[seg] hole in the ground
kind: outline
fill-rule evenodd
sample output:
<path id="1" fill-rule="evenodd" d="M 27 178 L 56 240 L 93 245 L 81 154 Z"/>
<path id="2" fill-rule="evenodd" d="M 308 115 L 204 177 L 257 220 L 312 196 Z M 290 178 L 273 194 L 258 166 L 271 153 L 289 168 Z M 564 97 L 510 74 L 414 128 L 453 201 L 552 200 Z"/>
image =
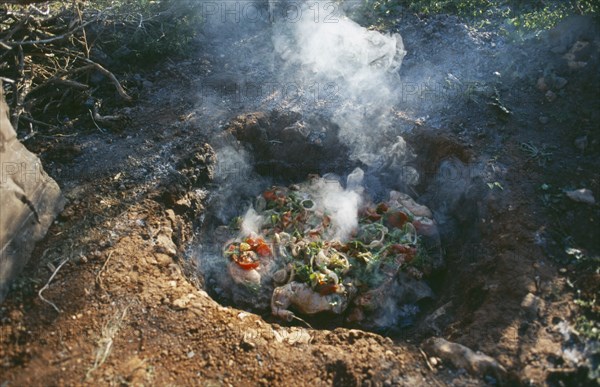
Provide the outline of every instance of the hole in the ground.
<path id="1" fill-rule="evenodd" d="M 347 146 L 338 140 L 338 126 L 322 117 L 304 117 L 297 113 L 272 112 L 247 114 L 236 118 L 226 126 L 219 150 L 218 186 L 214 189 L 202 230 L 202 240 L 198 255 L 198 266 L 207 291 L 216 301 L 260 314 L 268 321 L 310 325 L 316 328 L 332 329 L 338 326 L 355 327 L 393 336 L 440 332 L 453 297 L 443 293 L 446 289 L 457 288 L 447 282 L 454 275 L 445 255 L 457 260 L 469 254 L 461 244 L 475 241 L 477 237 L 471 226 L 478 209 L 471 204 L 479 192 L 472 190 L 471 154 L 457 142 L 421 131 L 420 135 L 406 135 L 410 146 L 400 137 L 393 136 L 396 142 L 381 145 L 381 158 L 370 165 L 351 158 Z M 453 251 L 446 255 L 441 242 L 450 238 Z M 410 157 L 411 147 L 418 152 L 416 157 Z M 477 291 L 472 286 L 464 291 L 468 294 Z M 468 298 L 470 304 L 477 303 L 475 297 Z M 478 305 L 466 305 L 471 310 Z"/>

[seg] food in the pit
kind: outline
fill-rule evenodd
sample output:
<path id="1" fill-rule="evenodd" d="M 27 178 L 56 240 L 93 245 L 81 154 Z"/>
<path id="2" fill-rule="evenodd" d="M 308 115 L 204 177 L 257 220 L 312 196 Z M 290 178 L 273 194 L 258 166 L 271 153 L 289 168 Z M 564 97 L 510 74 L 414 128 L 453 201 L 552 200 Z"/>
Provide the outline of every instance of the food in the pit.
<path id="1" fill-rule="evenodd" d="M 337 180 L 312 176 L 307 183 L 289 187 L 272 187 L 262 193 L 240 223 L 238 237 L 227 242 L 222 250 L 229 267 L 228 271 L 235 284 L 251 293 L 270 297 L 271 312 L 275 316 L 289 321 L 295 317 L 294 311 L 305 316 L 325 312 L 346 316 L 349 320 L 378 325 L 378 320 L 389 321 L 390 310 L 406 304 L 413 304 L 424 298 L 432 298 L 433 294 L 423 279 L 430 273 L 435 263 L 431 257 L 437 254 L 423 241 L 439 238 L 436 225 L 428 208 L 416 203 L 407 195 L 392 190 L 388 200 L 376 203 L 367 200 L 360 187 L 345 190 Z"/>
<path id="2" fill-rule="evenodd" d="M 336 314 L 342 313 L 347 307 L 350 300 L 350 293 L 346 290 L 342 284 L 336 285 L 327 285 L 327 292 L 315 291 L 309 284 L 295 281 L 293 281 L 283 286 L 275 287 L 271 301 L 271 308 L 274 316 L 290 321 L 294 318 L 294 314 L 288 309 L 292 305 L 296 307 L 301 313 L 310 315 L 322 312 L 332 312 Z"/>

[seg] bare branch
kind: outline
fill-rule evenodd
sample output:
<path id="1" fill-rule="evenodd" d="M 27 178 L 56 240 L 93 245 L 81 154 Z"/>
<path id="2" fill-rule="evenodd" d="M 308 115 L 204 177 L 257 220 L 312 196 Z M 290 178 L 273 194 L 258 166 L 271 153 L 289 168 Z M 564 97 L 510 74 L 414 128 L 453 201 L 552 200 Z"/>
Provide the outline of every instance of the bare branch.
<path id="1" fill-rule="evenodd" d="M 109 71 L 99 64 L 87 58 L 83 58 L 85 62 L 90 64 L 94 66 L 98 71 L 109 78 L 114 85 L 119 95 L 124 99 L 129 102 L 133 100 L 126 92 L 119 82 L 115 75 Z"/>
<path id="2" fill-rule="evenodd" d="M 98 20 L 99 16 L 71 30 L 64 34 L 50 38 L 46 39 L 15 42 L 5 42 L 8 46 L 31 45 L 46 44 L 62 40 L 72 35 L 78 31 L 93 23 L 94 23 Z"/>
<path id="3" fill-rule="evenodd" d="M 62 267 L 65 264 L 69 261 L 69 258 L 65 258 L 59 265 L 53 273 L 44 287 L 42 287 L 38 293 L 38 295 L 42 300 L 50 305 L 59 313 L 61 312 L 59 308 L 52 302 L 48 300 L 42 296 L 43 291 L 47 289 L 54 278 L 58 272 Z"/>

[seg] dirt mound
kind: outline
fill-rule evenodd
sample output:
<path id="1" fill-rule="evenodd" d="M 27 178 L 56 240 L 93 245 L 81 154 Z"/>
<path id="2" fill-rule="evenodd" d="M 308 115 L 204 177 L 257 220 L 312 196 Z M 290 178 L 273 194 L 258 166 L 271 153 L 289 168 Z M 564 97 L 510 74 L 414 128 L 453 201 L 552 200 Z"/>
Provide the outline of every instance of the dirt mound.
<path id="1" fill-rule="evenodd" d="M 313 117 L 304 119 L 300 113 L 285 111 L 274 110 L 269 113 L 260 112 L 241 115 L 232 120 L 225 130 L 234 135 L 236 139 L 249 146 L 249 151 L 255 159 L 255 168 L 258 172 L 267 176 L 284 176 L 289 180 L 302 179 L 307 175 L 306 171 L 323 172 L 339 172 L 347 167 L 348 154 L 345 146 L 340 143 L 338 137 L 339 127 L 325 118 Z"/>

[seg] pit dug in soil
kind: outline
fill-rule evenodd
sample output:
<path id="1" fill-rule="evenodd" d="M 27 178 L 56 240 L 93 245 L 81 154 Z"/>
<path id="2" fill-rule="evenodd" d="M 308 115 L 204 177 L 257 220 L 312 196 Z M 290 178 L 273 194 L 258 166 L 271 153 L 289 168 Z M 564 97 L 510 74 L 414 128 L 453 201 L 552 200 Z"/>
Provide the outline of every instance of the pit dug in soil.
<path id="1" fill-rule="evenodd" d="M 217 301 L 262 314 L 267 320 L 305 323 L 324 328 L 347 326 L 382 332 L 395 332 L 415 325 L 436 298 L 432 282 L 445 269 L 440 233 L 431 210 L 398 190 L 402 182 L 388 177 L 400 174 L 387 163 L 386 180 L 377 177 L 376 172 L 359 163 L 348 161 L 345 147 L 337 142 L 337 127 L 323 119 L 303 120 L 299 114 L 259 113 L 240 116 L 226 128 L 227 135 L 232 135 L 254 156 L 252 163 L 256 175 L 247 175 L 244 184 L 254 179 L 258 192 L 235 200 L 245 204 L 237 209 L 237 216 L 225 217 L 216 210 L 208 216 L 198 265 L 210 293 Z M 331 164 L 331 169 L 341 174 L 327 173 L 322 176 L 316 173 L 327 170 Z"/>

